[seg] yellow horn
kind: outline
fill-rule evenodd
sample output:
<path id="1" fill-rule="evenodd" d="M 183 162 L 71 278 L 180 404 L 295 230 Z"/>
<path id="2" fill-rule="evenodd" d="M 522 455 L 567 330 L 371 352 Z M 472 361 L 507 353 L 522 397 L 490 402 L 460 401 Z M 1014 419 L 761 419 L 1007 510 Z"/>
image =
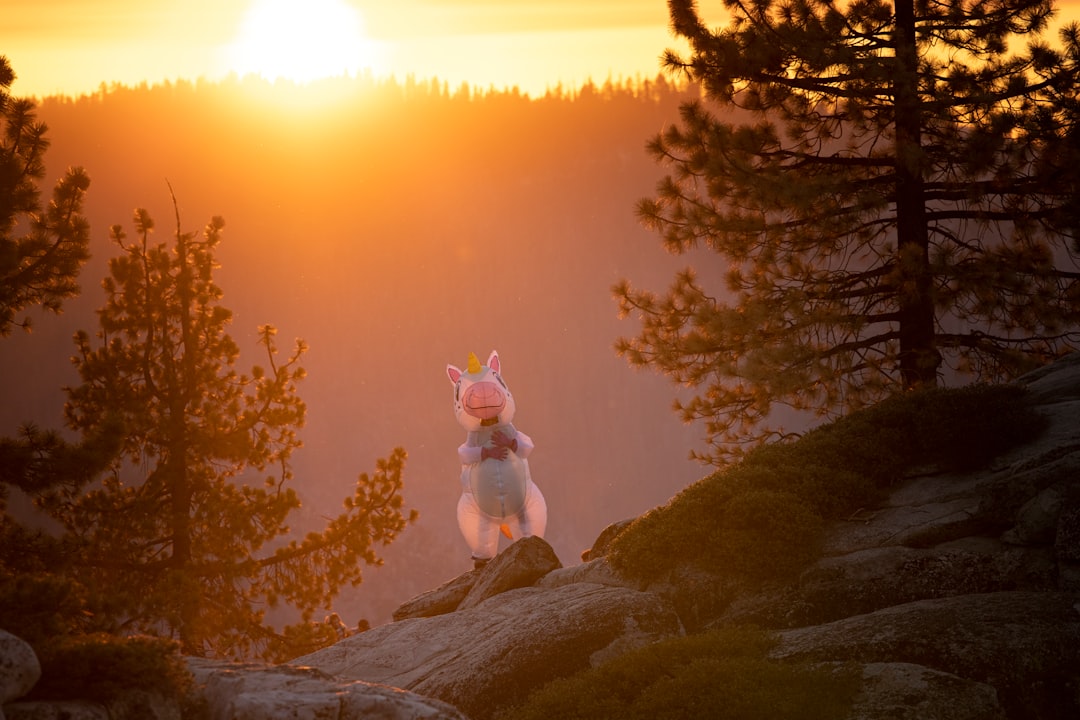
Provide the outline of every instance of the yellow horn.
<path id="1" fill-rule="evenodd" d="M 467 372 L 471 374 L 478 374 L 482 371 L 482 367 L 477 357 L 474 353 L 470 352 L 468 358 Z"/>

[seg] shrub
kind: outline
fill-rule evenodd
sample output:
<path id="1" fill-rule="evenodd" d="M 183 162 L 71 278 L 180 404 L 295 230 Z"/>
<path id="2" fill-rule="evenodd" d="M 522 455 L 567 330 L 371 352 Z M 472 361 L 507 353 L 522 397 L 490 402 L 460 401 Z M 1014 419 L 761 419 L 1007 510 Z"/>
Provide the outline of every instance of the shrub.
<path id="1" fill-rule="evenodd" d="M 739 492 L 739 488 L 718 478 L 719 473 L 691 485 L 684 489 L 665 505 L 654 509 L 637 518 L 612 541 L 608 557 L 613 564 L 631 576 L 648 579 L 657 577 L 681 558 L 692 560 L 711 556 L 706 548 L 715 548 L 718 517 L 721 509 Z"/>
<path id="2" fill-rule="evenodd" d="M 770 719 L 823 720 L 846 716 L 859 683 L 853 672 L 824 670 L 809 665 L 769 661 L 766 655 L 774 640 L 755 628 L 737 627 L 660 642 L 624 654 L 600 666 L 551 683 L 533 693 L 521 706 L 502 710 L 498 718 L 521 720 L 545 720 L 552 717 L 567 720 L 598 720 L 604 718 L 635 720 L 698 718 L 704 717 L 735 720 Z"/>
<path id="3" fill-rule="evenodd" d="M 755 454 L 752 461 L 742 463 L 731 470 L 725 482 L 737 482 L 744 492 L 756 489 L 790 494 L 800 499 L 811 510 L 825 519 L 849 515 L 853 510 L 873 502 L 878 495 L 875 484 L 866 475 L 817 458 L 804 458 L 801 453 L 793 452 L 794 445 L 777 445 L 776 452 Z"/>
<path id="4" fill-rule="evenodd" d="M 776 443 L 756 448 L 737 465 L 729 466 L 689 486 L 668 503 L 635 520 L 612 541 L 609 557 L 612 564 L 626 575 L 645 580 L 657 578 L 676 563 L 688 561 L 748 579 L 766 579 L 793 572 L 812 559 L 821 522 L 845 517 L 857 508 L 875 505 L 881 494 L 915 468 L 928 465 L 947 470 L 969 470 L 984 465 L 996 454 L 1036 437 L 1045 426 L 1021 387 L 976 385 L 962 388 L 934 389 L 902 394 L 813 430 L 794 443 Z"/>
<path id="5" fill-rule="evenodd" d="M 719 569 L 727 569 L 742 577 L 763 580 L 782 576 L 803 566 L 817 555 L 821 532 L 821 519 L 793 494 L 754 489 L 732 498 L 723 508 L 714 525 L 717 562 L 708 563 Z"/>
<path id="6" fill-rule="evenodd" d="M 60 637 L 36 648 L 42 668 L 42 677 L 27 698 L 50 701 L 76 699 L 107 703 L 132 690 L 153 691 L 167 698 L 182 699 L 190 688 L 191 677 L 179 652 L 179 646 L 173 641 L 145 636 L 121 637 L 103 634 Z"/>
<path id="7" fill-rule="evenodd" d="M 340 641 L 336 628 L 327 623 L 307 622 L 302 622 L 284 627 L 282 634 L 274 637 L 270 642 L 266 655 L 271 663 L 283 663 L 330 646 Z"/>
<path id="8" fill-rule="evenodd" d="M 89 632 L 95 619 L 83 587 L 73 580 L 49 573 L 38 572 L 13 575 L 0 575 L 0 627 L 24 640 L 32 646 L 41 664 L 42 676 L 27 698 L 38 700 L 87 700 L 106 703 L 116 699 L 129 690 L 153 691 L 168 698 L 182 699 L 190 684 L 190 675 L 179 653 L 179 646 L 170 640 L 148 637 L 119 637 L 105 633 Z"/>
<path id="9" fill-rule="evenodd" d="M 60 576 L 46 573 L 30 573 L 17 575 L 0 575 L 0 628 L 14 634 L 36 648 L 44 644 L 50 639 L 80 631 L 85 626 L 88 613 L 82 587 L 73 581 Z"/>
<path id="10" fill-rule="evenodd" d="M 1025 389 L 1016 385 L 972 385 L 959 388 L 933 388 L 898 395 L 809 432 L 796 444 L 800 458 L 822 460 L 831 458 L 832 462 L 873 479 L 878 486 L 890 484 L 917 466 L 936 465 L 946 470 L 968 470 L 982 466 L 997 454 L 1037 437 L 1046 425 L 1030 403 Z"/>

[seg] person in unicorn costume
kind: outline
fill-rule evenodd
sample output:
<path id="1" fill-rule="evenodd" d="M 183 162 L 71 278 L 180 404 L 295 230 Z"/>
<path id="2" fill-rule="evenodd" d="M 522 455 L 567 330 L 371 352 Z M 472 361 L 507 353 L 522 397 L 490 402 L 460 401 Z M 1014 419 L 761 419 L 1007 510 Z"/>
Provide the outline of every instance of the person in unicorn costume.
<path id="1" fill-rule="evenodd" d="M 544 496 L 531 478 L 527 459 L 534 447 L 532 439 L 511 425 L 516 409 L 513 397 L 500 373 L 501 364 L 497 352 L 492 351 L 486 365 L 481 365 L 475 354 L 470 353 L 465 371 L 448 364 L 446 370 L 454 389 L 454 410 L 456 418 L 467 432 L 466 441 L 457 449 L 462 466 L 461 478 L 462 492 L 456 511 L 460 530 L 471 551 L 475 567 L 481 567 L 497 554 L 500 530 L 507 538 L 535 536 L 543 537 L 546 528 L 547 512 Z"/>

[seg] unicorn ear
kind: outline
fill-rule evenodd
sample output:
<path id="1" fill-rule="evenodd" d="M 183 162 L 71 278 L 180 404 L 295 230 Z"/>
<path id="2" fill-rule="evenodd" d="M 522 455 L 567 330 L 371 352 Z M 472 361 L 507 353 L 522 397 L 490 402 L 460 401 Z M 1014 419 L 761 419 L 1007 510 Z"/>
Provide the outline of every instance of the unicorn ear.
<path id="1" fill-rule="evenodd" d="M 456 385 L 462 374 L 462 370 L 451 364 L 446 365 L 446 371 L 451 383 Z"/>
<path id="2" fill-rule="evenodd" d="M 493 350 L 490 355 L 487 362 L 488 367 L 495 372 L 500 372 L 500 361 L 497 352 Z"/>

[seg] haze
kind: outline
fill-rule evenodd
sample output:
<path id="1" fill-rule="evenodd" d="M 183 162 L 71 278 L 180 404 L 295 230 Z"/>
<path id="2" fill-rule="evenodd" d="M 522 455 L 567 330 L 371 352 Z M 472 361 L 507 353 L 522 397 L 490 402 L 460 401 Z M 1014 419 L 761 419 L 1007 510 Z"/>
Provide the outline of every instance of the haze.
<path id="1" fill-rule="evenodd" d="M 515 424 L 537 443 L 529 463 L 550 504 L 548 538 L 565 565 L 573 564 L 606 525 L 654 508 L 705 471 L 686 457 L 698 439 L 698 429 L 684 427 L 669 407 L 677 389 L 660 377 L 632 371 L 611 350 L 616 336 L 634 331 L 632 323 L 619 321 L 609 286 L 622 277 L 657 288 L 693 259 L 669 257 L 634 218 L 633 202 L 651 191 L 660 173 L 642 147 L 649 135 L 676 116 L 681 94 L 666 84 L 599 88 L 534 101 L 513 93 L 471 95 L 428 84 L 402 84 L 361 78 L 324 81 L 301 87 L 256 80 L 119 89 L 79 100 L 46 99 L 38 108 L 52 138 L 45 189 L 70 165 L 84 164 L 92 178 L 87 207 L 93 235 L 92 260 L 82 273 L 83 294 L 58 317 L 37 314 L 33 334 L 17 333 L 0 343 L 5 401 L 0 408 L 0 434 L 13 435 L 22 421 L 61 428 L 64 385 L 78 384 L 69 359 L 75 330 L 96 331 L 107 259 L 118 253 L 107 238 L 112 223 L 127 227 L 135 206 L 146 207 L 157 222 L 157 239 L 167 241 L 176 226 L 168 186 L 175 190 L 184 231 L 197 231 L 215 214 L 227 220 L 216 279 L 234 316 L 230 332 L 243 348 L 239 369 L 261 362 L 253 342 L 259 324 L 274 323 L 284 349 L 298 336 L 310 344 L 301 394 L 309 409 L 294 467 L 304 508 L 292 527 L 302 534 L 337 514 L 357 477 L 397 445 L 406 448 L 405 501 L 422 515 L 386 553 L 387 563 L 335 607 L 351 624 L 361 617 L 381 623 L 398 604 L 472 567 L 455 523 L 459 468 L 456 449 L 465 436 L 452 415 L 452 391 L 444 366 L 498 349 L 519 410 Z"/>
<path id="2" fill-rule="evenodd" d="M 678 117 L 679 92 L 655 81 L 660 53 L 671 45 L 664 0 L 505 2 L 489 0 L 312 1 L 8 0 L 0 43 L 18 75 L 13 94 L 41 98 L 40 117 L 50 125 L 46 194 L 68 165 L 84 165 L 92 178 L 87 208 L 93 231 L 93 258 L 82 274 L 83 293 L 60 317 L 36 316 L 36 332 L 0 341 L 0 433 L 12 436 L 23 421 L 61 428 L 64 385 L 74 384 L 71 335 L 78 328 L 94 332 L 107 260 L 116 253 L 106 237 L 111 224 L 129 225 L 134 207 L 149 208 L 164 241 L 173 231 L 169 183 L 176 192 L 184 231 L 197 231 L 215 214 L 227 220 L 217 279 L 235 316 L 230 332 L 244 347 L 241 369 L 259 362 L 253 340 L 258 324 L 275 324 L 284 347 L 295 336 L 310 343 L 302 395 L 309 409 L 294 473 L 305 506 L 293 529 L 301 533 L 337 514 L 356 479 L 396 445 L 409 451 L 405 498 L 422 516 L 385 554 L 387 563 L 335 607 L 347 621 L 384 622 L 397 604 L 471 567 L 453 516 L 459 488 L 456 448 L 463 436 L 453 417 L 444 365 L 498 349 L 519 409 L 516 424 L 537 442 L 529 464 L 549 503 L 549 538 L 564 564 L 573 564 L 604 526 L 659 505 L 705 471 L 685 458 L 700 434 L 681 425 L 669 408 L 676 389 L 660 377 L 630 371 L 611 349 L 617 335 L 634 333 L 633 323 L 619 321 L 608 288 L 621 277 L 660 290 L 687 263 L 709 273 L 714 258 L 670 258 L 634 218 L 634 202 L 651 193 L 662 172 L 643 151 L 646 140 Z M 1076 18 L 1080 3 L 1061 4 L 1061 19 Z"/>

